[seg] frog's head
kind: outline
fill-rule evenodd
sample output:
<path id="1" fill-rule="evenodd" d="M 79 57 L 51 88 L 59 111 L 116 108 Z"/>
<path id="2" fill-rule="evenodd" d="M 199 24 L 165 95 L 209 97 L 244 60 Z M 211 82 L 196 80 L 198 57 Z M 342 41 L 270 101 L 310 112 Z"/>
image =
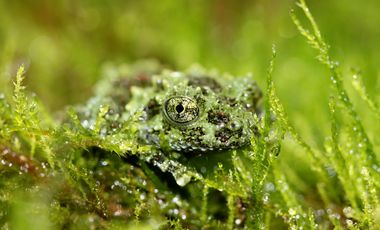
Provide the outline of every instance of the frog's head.
<path id="1" fill-rule="evenodd" d="M 201 152 L 222 150 L 238 148 L 248 144 L 252 136 L 256 134 L 258 117 L 260 106 L 261 92 L 255 82 L 248 78 L 241 78 L 220 82 L 214 77 L 202 75 L 190 74 L 186 75 L 175 72 L 168 72 L 153 77 L 154 93 L 145 106 L 141 124 L 140 135 L 141 140 L 148 144 L 152 144 L 164 150 L 171 150 L 183 152 Z"/>

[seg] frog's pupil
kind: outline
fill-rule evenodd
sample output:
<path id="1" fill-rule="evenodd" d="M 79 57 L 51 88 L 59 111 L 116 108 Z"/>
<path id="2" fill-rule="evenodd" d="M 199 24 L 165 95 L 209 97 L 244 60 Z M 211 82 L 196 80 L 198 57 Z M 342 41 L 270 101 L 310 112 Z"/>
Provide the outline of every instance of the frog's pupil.
<path id="1" fill-rule="evenodd" d="M 177 113 L 179 113 L 183 112 L 184 108 L 182 104 L 178 104 L 175 109 L 176 109 Z"/>

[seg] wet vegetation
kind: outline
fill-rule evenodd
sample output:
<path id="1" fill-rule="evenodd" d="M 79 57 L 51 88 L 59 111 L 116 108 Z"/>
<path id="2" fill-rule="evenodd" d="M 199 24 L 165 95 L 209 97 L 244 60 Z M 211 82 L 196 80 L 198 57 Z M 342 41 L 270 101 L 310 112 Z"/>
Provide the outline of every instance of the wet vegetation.
<path id="1" fill-rule="evenodd" d="M 310 2 L 310 11 L 304 0 L 271 4 L 264 2 L 207 1 L 183 2 L 165 0 L 153 7 L 149 1 L 104 3 L 83 1 L 78 3 L 38 1 L 12 2 L 0 1 L 1 44 L 0 69 L 0 224 L 3 229 L 129 229 L 367 229 L 375 229 L 380 223 L 380 163 L 378 134 L 380 127 L 379 88 L 376 37 L 379 18 L 371 10 L 380 7 L 375 1 L 354 11 L 355 4 Z M 141 144 L 137 134 L 141 126 L 137 125 L 140 114 L 133 114 L 121 123 L 108 123 L 113 119 L 109 109 L 113 102 L 124 103 L 130 95 L 116 91 L 114 100 L 95 107 L 77 107 L 91 97 L 91 87 L 96 83 L 95 97 L 105 91 L 107 78 L 120 74 L 132 75 L 137 72 L 156 73 L 157 62 L 166 68 L 185 72 L 187 67 L 197 62 L 214 74 L 228 72 L 238 76 L 254 70 L 253 79 L 257 81 L 263 92 L 262 117 L 254 117 L 257 127 L 248 145 L 237 149 L 183 157 L 180 152 L 172 151 L 166 161 L 153 160 L 154 146 Z M 225 114 L 209 112 L 209 119 L 215 123 L 230 121 Z M 154 100 L 148 104 L 148 116 L 157 113 Z M 367 21 L 355 25 L 360 14 L 368 16 Z M 92 115 L 90 123 L 81 117 L 86 112 Z M 135 60 L 154 58 L 142 65 Z M 218 83 L 211 81 L 212 88 L 220 90 Z M 116 131 L 104 134 L 104 126 Z M 335 23 L 333 16 L 347 21 Z M 360 27 L 363 37 L 356 34 Z M 364 68 L 362 72 L 352 66 Z M 191 84 L 203 84 L 195 80 Z M 171 171 L 163 168 L 176 167 Z M 132 82 L 118 82 L 128 85 Z M 140 79 L 139 84 L 147 83 Z"/>

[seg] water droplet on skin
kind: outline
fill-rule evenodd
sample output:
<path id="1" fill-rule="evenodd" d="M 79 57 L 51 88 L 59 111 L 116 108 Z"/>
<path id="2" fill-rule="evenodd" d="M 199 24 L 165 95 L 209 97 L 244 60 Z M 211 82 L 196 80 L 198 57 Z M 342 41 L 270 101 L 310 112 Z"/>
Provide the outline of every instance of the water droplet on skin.
<path id="1" fill-rule="evenodd" d="M 102 166 L 107 166 L 109 163 L 106 161 L 101 161 L 100 164 Z"/>
<path id="2" fill-rule="evenodd" d="M 240 219 L 236 219 L 235 222 L 236 225 L 240 225 L 242 222 L 242 220 Z"/>
<path id="3" fill-rule="evenodd" d="M 122 215 L 122 211 L 120 210 L 115 210 L 117 211 L 113 212 L 113 216 L 121 216 Z"/>
<path id="4" fill-rule="evenodd" d="M 43 169 L 46 169 L 47 167 L 47 163 L 43 162 L 42 161 L 41 165 Z"/>

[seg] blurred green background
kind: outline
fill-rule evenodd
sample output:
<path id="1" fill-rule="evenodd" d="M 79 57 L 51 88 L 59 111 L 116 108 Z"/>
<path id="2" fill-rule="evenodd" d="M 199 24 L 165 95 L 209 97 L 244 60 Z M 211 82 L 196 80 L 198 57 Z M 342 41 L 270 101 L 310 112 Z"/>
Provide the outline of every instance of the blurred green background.
<path id="1" fill-rule="evenodd" d="M 70 1 L 66 0 L 18 0 L 12 1 L 0 0 L 0 91 L 9 85 L 19 65 L 23 63 L 27 66 L 27 85 L 29 90 L 35 92 L 51 112 L 61 110 L 65 105 L 81 103 L 91 96 L 91 88 L 101 75 L 102 67 L 107 63 L 121 64 L 147 58 L 154 58 L 174 69 L 184 69 L 196 62 L 208 68 L 216 68 L 223 72 L 240 75 L 252 72 L 262 88 L 265 88 L 265 76 L 271 54 L 271 45 L 276 43 L 278 55 L 274 76 L 279 95 L 292 121 L 305 137 L 319 146 L 323 144 L 324 134 L 329 128 L 328 99 L 330 89 L 328 85 L 329 77 L 328 72 L 315 58 L 316 54 L 298 33 L 289 16 L 289 10 L 296 7 L 294 1 L 288 0 L 207 0 L 163 0 L 158 2 L 145 0 L 136 1 L 128 0 L 101 1 L 97 0 Z M 332 45 L 332 55 L 341 61 L 342 71 L 349 77 L 351 67 L 363 69 L 364 80 L 371 95 L 380 90 L 379 74 L 380 38 L 380 0 L 368 0 L 364 3 L 351 0 L 323 1 L 308 1 L 309 6 L 321 28 L 327 41 Z"/>

